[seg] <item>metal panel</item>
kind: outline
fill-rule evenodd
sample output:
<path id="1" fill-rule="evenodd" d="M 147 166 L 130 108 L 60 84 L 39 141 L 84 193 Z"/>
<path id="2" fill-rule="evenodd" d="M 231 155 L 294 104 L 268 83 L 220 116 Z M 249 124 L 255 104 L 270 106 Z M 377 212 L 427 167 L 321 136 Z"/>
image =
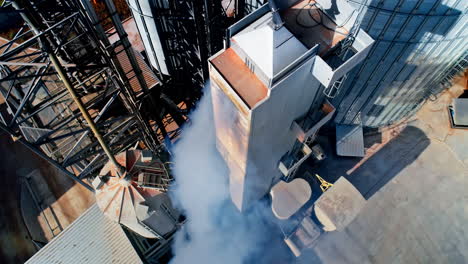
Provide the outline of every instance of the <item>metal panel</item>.
<path id="1" fill-rule="evenodd" d="M 266 4 L 256 10 L 250 15 L 245 17 L 227 29 L 227 35 L 228 46 L 229 48 L 230 38 L 259 18 L 267 13 L 268 13 L 269 9 L 268 5 Z"/>
<path id="2" fill-rule="evenodd" d="M 366 57 L 373 45 L 374 41 L 364 31 L 360 30 L 357 35 L 353 44 L 353 48 L 355 49 L 356 53 L 342 63 L 338 68 L 334 69 L 327 64 L 321 57 L 317 57 L 316 62 L 313 71 L 315 77 L 326 87 L 332 84 L 338 80 L 350 71 L 366 58 Z"/>
<path id="3" fill-rule="evenodd" d="M 234 202 L 238 207 L 242 207 L 243 189 L 243 176 L 245 173 L 247 165 L 246 158 L 248 153 L 250 128 L 250 111 L 229 85 L 227 84 L 214 67 L 210 66 L 212 103 L 213 103 L 214 122 L 216 129 L 216 146 L 230 170 L 230 189 L 232 198 Z"/>
<path id="4" fill-rule="evenodd" d="M 332 83 L 336 81 L 351 70 L 358 64 L 364 60 L 372 47 L 374 40 L 370 38 L 368 34 L 361 30 L 360 29 L 358 33 L 355 37 L 355 40 L 353 44 L 353 48 L 357 52 L 341 64 L 334 72 L 331 82 Z"/>
<path id="5" fill-rule="evenodd" d="M 252 61 L 259 67 L 254 69 L 255 74 L 259 69 L 270 79 L 295 60 L 307 51 L 306 47 L 296 38 L 291 33 L 286 27 L 282 27 L 276 30 L 272 28 L 267 24 L 263 24 L 263 26 L 256 26 L 256 22 L 237 34 L 233 39 L 245 53 L 249 62 Z M 267 15 L 261 18 L 265 22 L 271 21 L 271 15 Z"/>
<path id="6" fill-rule="evenodd" d="M 412 114 L 424 100 L 441 89 L 440 82 L 445 77 L 434 73 L 443 73 L 461 56 L 467 48 L 467 24 L 468 18 L 467 14 L 468 2 L 459 0 L 397 1 L 367 0 L 349 0 L 351 4 L 357 6 L 364 5 L 360 19 L 362 28 L 376 41 L 368 56 L 361 66 L 351 72 L 339 95 L 331 102 L 338 107 L 335 122 L 339 123 L 350 124 L 358 114 L 362 114 L 364 126 L 379 127 L 393 123 Z"/>
<path id="7" fill-rule="evenodd" d="M 319 46 L 317 45 L 316 45 L 303 54 L 298 58 L 287 66 L 285 67 L 273 77 L 272 82 L 273 83 L 279 82 L 282 78 L 288 74 L 293 70 L 299 65 L 310 58 L 316 55 L 317 55 Z"/>
<path id="8" fill-rule="evenodd" d="M 363 157 L 365 155 L 364 148 L 363 130 L 361 125 L 336 125 L 336 144 L 337 154 L 341 156 Z"/>
<path id="9" fill-rule="evenodd" d="M 93 205 L 69 226 L 56 237 L 29 259 L 26 263 L 30 264 L 55 263 L 66 263 L 70 264 L 77 263 L 143 263 L 136 252 L 120 225 L 111 221 L 106 218 L 96 205 Z"/>
<path id="10" fill-rule="evenodd" d="M 128 4 L 131 11 L 136 22 L 138 28 L 150 62 L 158 71 L 164 74 L 169 75 L 168 69 L 166 65 L 166 60 L 164 52 L 157 27 L 152 12 L 152 1 L 144 0 L 128 0 Z"/>
<path id="11" fill-rule="evenodd" d="M 325 231 L 332 231 L 336 230 L 341 231 L 353 221 L 366 204 L 366 201 L 359 191 L 344 177 L 340 177 L 333 185 L 333 186 L 320 196 L 318 200 L 314 204 L 314 209 L 315 215 Z"/>
<path id="12" fill-rule="evenodd" d="M 468 126 L 468 98 L 458 98 L 453 100 L 453 108 L 454 112 L 453 116 L 454 122 L 457 125 L 464 126 Z"/>
<path id="13" fill-rule="evenodd" d="M 316 79 L 320 81 L 320 82 L 323 86 L 327 87 L 332 83 L 331 81 L 334 76 L 332 75 L 334 74 L 333 70 L 321 57 L 317 56 L 316 57 L 314 66 L 312 70 L 313 75 Z"/>

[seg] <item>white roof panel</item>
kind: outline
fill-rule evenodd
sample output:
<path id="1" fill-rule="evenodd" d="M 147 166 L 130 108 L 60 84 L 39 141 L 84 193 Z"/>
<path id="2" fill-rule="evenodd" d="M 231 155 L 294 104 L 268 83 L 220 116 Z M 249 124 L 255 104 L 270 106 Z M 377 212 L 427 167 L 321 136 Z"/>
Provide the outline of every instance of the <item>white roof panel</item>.
<path id="1" fill-rule="evenodd" d="M 254 63 L 270 78 L 271 78 L 307 51 L 307 48 L 284 26 L 277 30 L 274 30 L 269 24 L 269 19 L 271 22 L 271 14 L 267 14 L 266 17 L 259 19 L 262 20 L 267 19 L 261 23 L 255 23 L 245 29 L 234 36 L 233 38 L 239 46 Z"/>

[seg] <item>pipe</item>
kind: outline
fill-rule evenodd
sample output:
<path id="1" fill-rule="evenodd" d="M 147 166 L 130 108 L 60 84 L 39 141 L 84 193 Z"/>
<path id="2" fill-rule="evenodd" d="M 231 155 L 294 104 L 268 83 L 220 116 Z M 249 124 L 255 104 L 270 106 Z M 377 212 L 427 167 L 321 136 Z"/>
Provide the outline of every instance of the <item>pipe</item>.
<path id="1" fill-rule="evenodd" d="M 81 100 L 77 95 L 73 88 L 71 83 L 64 71 L 63 68 L 54 53 L 48 53 L 50 59 L 56 70 L 63 82 L 65 87 L 74 101 L 77 105 L 79 109 L 91 130 L 106 154 L 110 160 L 118 170 L 119 176 L 122 176 L 124 172 L 123 168 L 117 161 L 104 140 L 101 134 L 98 130 L 95 124 L 90 115 L 83 104 Z"/>
<path id="2" fill-rule="evenodd" d="M 280 11 L 279 10 L 276 4 L 275 0 L 269 0 L 269 6 L 272 13 L 272 18 L 274 25 L 274 29 L 276 30 L 280 29 L 283 25 L 284 23 L 278 11 Z"/>

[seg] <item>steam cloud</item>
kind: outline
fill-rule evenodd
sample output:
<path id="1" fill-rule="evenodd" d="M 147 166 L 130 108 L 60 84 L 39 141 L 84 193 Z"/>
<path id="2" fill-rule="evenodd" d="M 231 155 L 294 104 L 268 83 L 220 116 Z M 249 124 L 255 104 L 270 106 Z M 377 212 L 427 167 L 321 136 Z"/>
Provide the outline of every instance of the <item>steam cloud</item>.
<path id="1" fill-rule="evenodd" d="M 228 169 L 216 149 L 211 100 L 209 89 L 207 86 L 204 96 L 199 103 L 198 107 L 191 115 L 191 123 L 184 127 L 181 138 L 173 148 L 175 166 L 173 171 L 177 184 L 176 188 L 172 191 L 173 200 L 187 217 L 188 221 L 176 236 L 173 250 L 174 256 L 170 264 L 204 263 L 212 264 L 269 263 L 291 263 L 292 259 L 288 250 L 283 243 L 281 234 L 273 223 L 270 207 L 260 202 L 248 212 L 240 214 L 230 200 L 228 181 Z"/>

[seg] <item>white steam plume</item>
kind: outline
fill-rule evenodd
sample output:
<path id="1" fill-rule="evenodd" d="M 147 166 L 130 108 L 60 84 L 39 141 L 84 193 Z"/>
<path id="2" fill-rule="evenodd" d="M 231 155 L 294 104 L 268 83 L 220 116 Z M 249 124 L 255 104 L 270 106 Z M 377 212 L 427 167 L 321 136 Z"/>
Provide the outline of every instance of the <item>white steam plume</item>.
<path id="1" fill-rule="evenodd" d="M 211 264 L 274 263 L 291 263 L 290 254 L 282 241 L 282 237 L 272 222 L 271 209 L 263 203 L 260 203 L 246 213 L 240 214 L 230 200 L 228 184 L 228 169 L 216 149 L 211 98 L 208 87 L 196 110 L 191 115 L 191 123 L 184 128 L 181 139 L 177 142 L 173 149 L 175 166 L 173 171 L 177 185 L 172 193 L 175 204 L 182 209 L 188 220 L 181 231 L 177 234 L 173 248 L 174 256 L 170 264 L 204 263 Z"/>

